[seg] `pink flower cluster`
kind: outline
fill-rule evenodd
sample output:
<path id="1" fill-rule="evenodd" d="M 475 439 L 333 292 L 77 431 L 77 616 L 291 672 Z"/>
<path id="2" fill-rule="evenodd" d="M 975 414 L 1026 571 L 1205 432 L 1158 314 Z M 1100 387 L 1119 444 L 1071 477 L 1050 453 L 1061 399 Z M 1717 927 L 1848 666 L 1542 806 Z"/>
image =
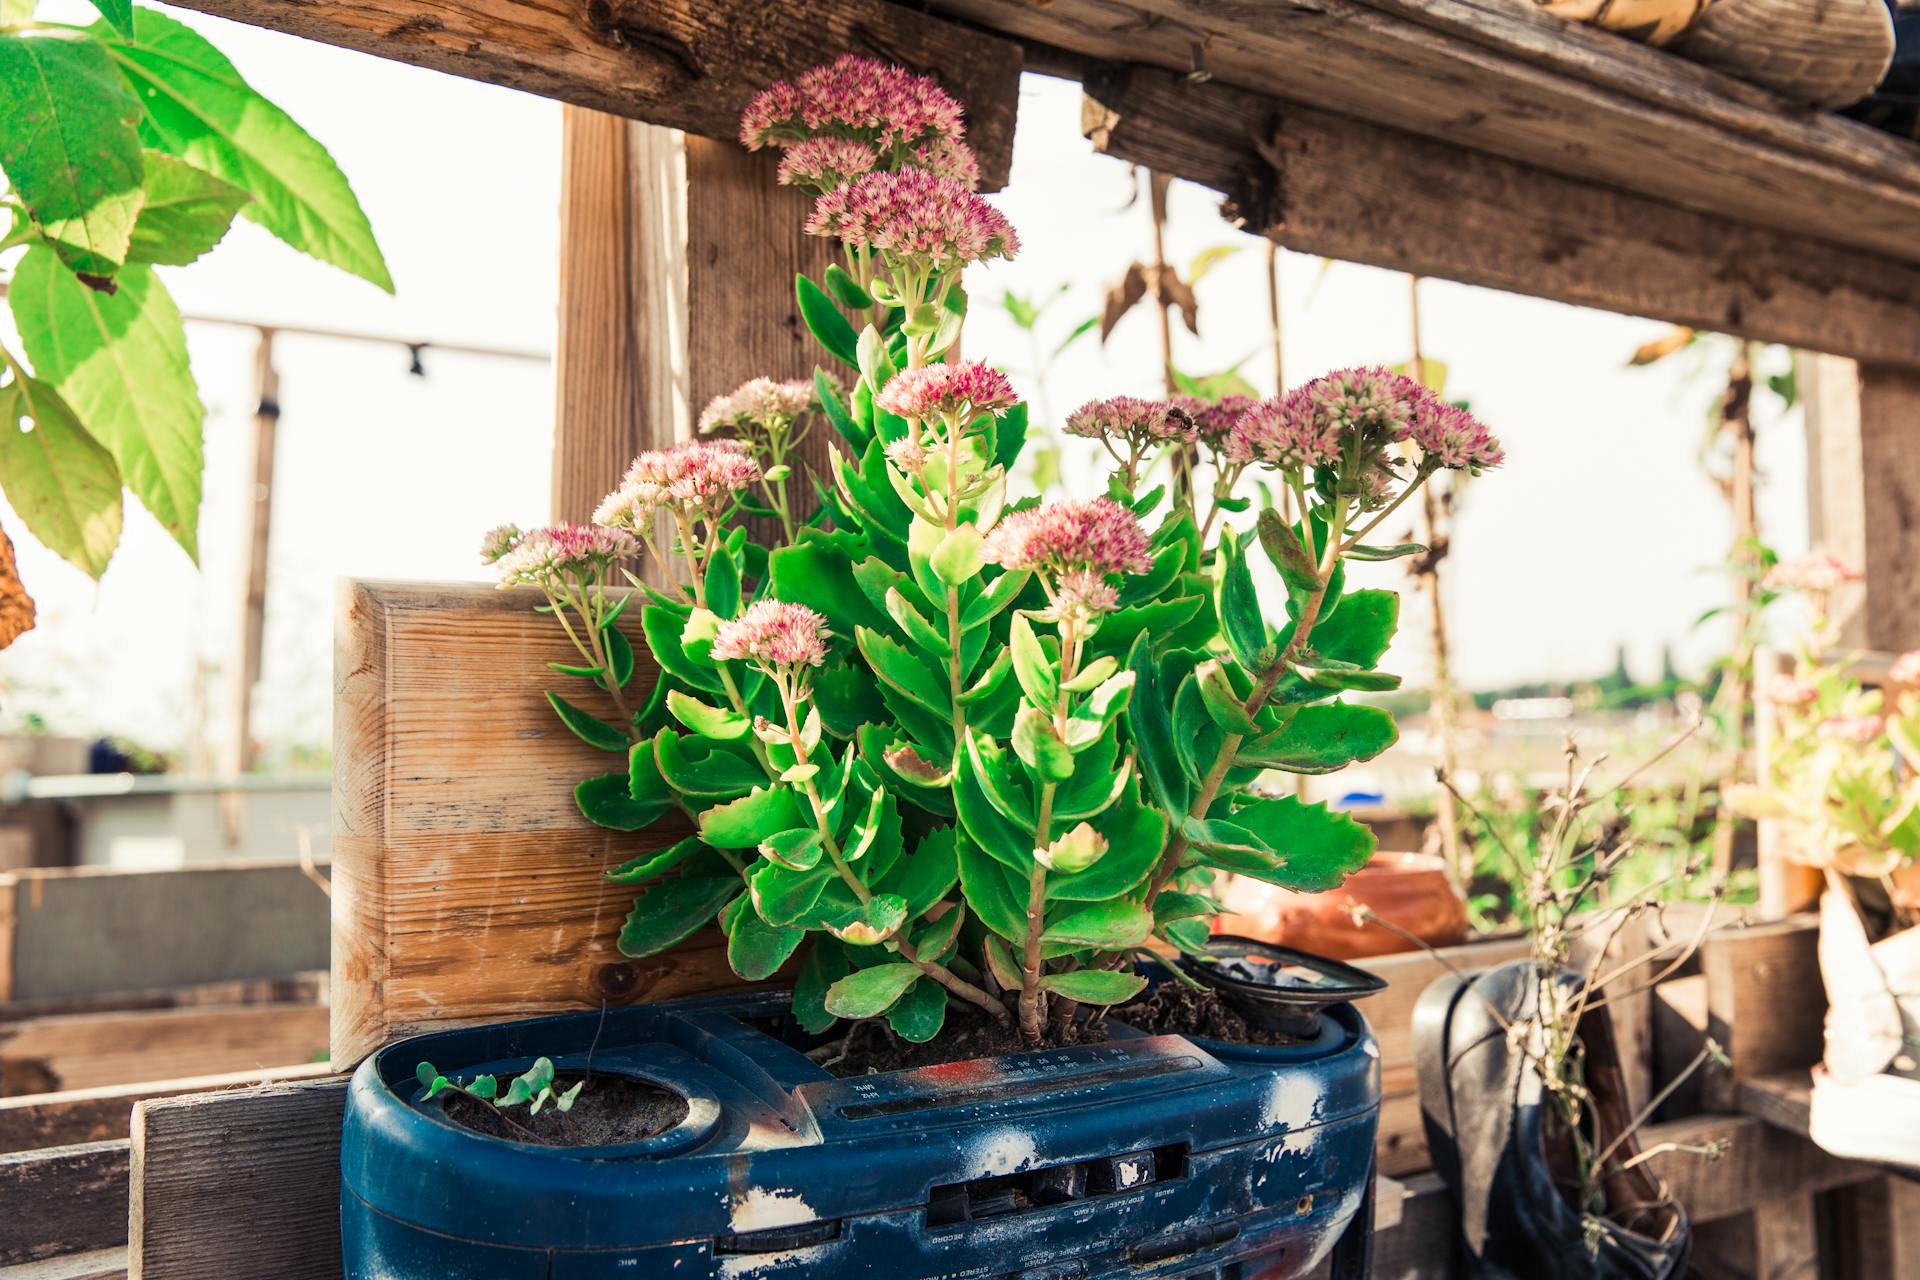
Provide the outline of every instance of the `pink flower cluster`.
<path id="1" fill-rule="evenodd" d="M 837 238 L 850 247 L 879 253 L 894 261 L 913 260 L 941 271 L 971 262 L 1013 257 L 1019 250 L 1019 237 L 1005 215 L 958 180 L 915 168 L 893 173 L 874 172 L 819 197 L 805 229 L 810 234 Z"/>
<path id="2" fill-rule="evenodd" d="M 1215 448 L 1223 448 L 1237 422 L 1259 402 L 1256 398 L 1244 395 L 1227 395 L 1216 401 L 1209 401 L 1193 396 L 1176 397 L 1171 403 L 1177 408 L 1185 412 L 1193 422 L 1200 440 Z"/>
<path id="3" fill-rule="evenodd" d="M 761 480 L 761 468 L 744 445 L 734 440 L 685 442 L 671 449 L 644 452 L 635 458 L 618 489 L 601 502 L 592 519 L 596 525 L 628 529 L 644 528 L 658 509 L 669 508 L 713 518 L 731 502 L 736 494 Z"/>
<path id="4" fill-rule="evenodd" d="M 812 68 L 791 82 L 777 81 L 757 95 L 742 113 L 740 141 L 754 151 L 768 145 L 783 146 L 823 134 L 857 138 L 885 148 L 917 146 L 937 138 L 959 139 L 964 133 L 962 105 L 929 78 L 894 65 L 847 53 L 828 65 Z"/>
<path id="5" fill-rule="evenodd" d="M 1152 566 L 1147 534 L 1134 514 L 1108 498 L 1086 500 L 1059 500 L 1006 515 L 983 542 L 983 558 L 1010 571 L 1037 570 L 1065 580 L 1068 574 L 1145 574 Z"/>
<path id="6" fill-rule="evenodd" d="M 932 363 L 897 374 L 882 389 L 874 402 L 883 410 L 901 417 L 923 421 L 937 419 L 963 427 L 978 413 L 1002 413 L 1019 401 L 1007 376 L 981 361 L 968 361 L 957 364 Z"/>
<path id="7" fill-rule="evenodd" d="M 1782 707 L 1803 707 L 1811 704 L 1818 698 L 1818 689 L 1812 681 L 1798 675 L 1776 674 L 1765 685 L 1764 694 L 1768 701 Z"/>
<path id="8" fill-rule="evenodd" d="M 1890 683 L 1905 686 L 1920 687 L 1920 650 L 1912 650 L 1899 655 L 1891 665 L 1888 678 Z"/>
<path id="9" fill-rule="evenodd" d="M 824 617 L 806 606 L 766 598 L 749 606 L 739 617 L 720 624 L 710 654 L 717 661 L 747 660 L 769 670 L 789 670 L 823 665 L 826 655 L 826 641 L 830 635 Z"/>
<path id="10" fill-rule="evenodd" d="M 706 406 L 699 418 L 698 429 L 702 435 L 724 427 L 767 429 L 775 425 L 786 427 L 812 407 L 816 395 L 813 383 L 806 380 L 777 381 L 766 377 L 756 377 L 727 394 L 716 397 Z"/>
<path id="11" fill-rule="evenodd" d="M 1242 408 L 1230 424 L 1224 452 L 1233 463 L 1261 463 L 1283 469 L 1332 466 L 1351 456 L 1369 459 L 1358 482 L 1375 496 L 1388 479 L 1382 450 L 1387 444 L 1410 439 L 1422 450 L 1423 465 L 1476 472 L 1502 464 L 1503 448 L 1485 425 L 1465 410 L 1444 401 L 1417 381 L 1376 366 L 1338 369 L 1279 397 Z"/>
<path id="12" fill-rule="evenodd" d="M 1797 590 L 1817 594 L 1828 594 L 1842 585 L 1863 580 L 1863 574 L 1838 558 L 1823 552 L 1815 552 L 1791 561 L 1778 564 L 1767 571 L 1762 585 L 1769 590 Z"/>
<path id="13" fill-rule="evenodd" d="M 1096 439 L 1124 439 L 1139 445 L 1162 442 L 1187 443 L 1197 438 L 1197 428 L 1193 418 L 1182 408 L 1171 402 L 1128 396 L 1116 396 L 1088 402 L 1068 415 L 1065 429 L 1069 434 Z"/>
<path id="14" fill-rule="evenodd" d="M 1429 394 L 1417 402 L 1409 434 L 1422 451 L 1423 457 L 1442 467 L 1474 473 L 1500 466 L 1504 461 L 1504 451 L 1487 427 L 1466 410 Z"/>
<path id="15" fill-rule="evenodd" d="M 936 176 L 956 181 L 970 191 L 976 190 L 981 180 L 981 172 L 977 157 L 970 146 L 952 137 L 942 136 L 923 143 L 914 149 L 905 166 L 926 171 Z"/>
<path id="16" fill-rule="evenodd" d="M 1843 715 L 1829 717 L 1821 721 L 1816 729 L 1817 735 L 1824 740 L 1858 744 L 1872 743 L 1884 732 L 1882 718 L 1872 715 Z"/>
<path id="17" fill-rule="evenodd" d="M 588 525 L 562 523 L 523 532 L 510 525 L 491 531 L 483 542 L 482 559 L 494 568 L 501 588 L 525 584 L 549 589 L 560 586 L 567 575 L 589 575 L 601 572 L 616 561 L 635 555 L 639 543 L 625 530 Z"/>
<path id="18" fill-rule="evenodd" d="M 818 192 L 838 187 L 874 170 L 879 165 L 879 155 L 872 145 L 856 139 L 822 136 L 794 144 L 783 155 L 777 171 L 777 180 L 781 185 L 798 186 Z"/>

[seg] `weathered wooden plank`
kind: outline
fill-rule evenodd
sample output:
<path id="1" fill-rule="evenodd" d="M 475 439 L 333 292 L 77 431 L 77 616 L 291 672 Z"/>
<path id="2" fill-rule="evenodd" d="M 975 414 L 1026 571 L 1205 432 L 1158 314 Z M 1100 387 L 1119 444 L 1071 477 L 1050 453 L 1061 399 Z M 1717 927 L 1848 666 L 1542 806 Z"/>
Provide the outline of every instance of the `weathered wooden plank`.
<path id="1" fill-rule="evenodd" d="M 1711 1075 L 1704 1086 L 1710 1103 L 1731 1108 L 1735 1080 L 1768 1075 L 1811 1064 L 1821 1054 L 1825 1005 L 1816 952 L 1817 924 L 1812 916 L 1797 916 L 1785 920 L 1716 932 L 1704 941 L 1701 960 L 1708 991 L 1708 1034 L 1721 1044 L 1732 1064 L 1728 1070 Z"/>
<path id="2" fill-rule="evenodd" d="M 136 1280 L 225 1280 L 238 1276 L 272 1276 L 279 1280 L 337 1280 L 342 1271 L 339 1250 L 339 1140 L 347 1083 L 343 1077 L 138 1102 L 133 1113 L 130 1205 L 127 1220 L 129 1275 Z"/>
<path id="3" fill-rule="evenodd" d="M 225 1008 L 191 1008 L 125 1013 L 68 1015 L 0 1023 L 0 1095 L 16 1096 L 180 1077 L 285 1066 L 311 1062 L 326 1051 L 329 1012 L 320 1006 L 262 1005 Z"/>
<path id="4" fill-rule="evenodd" d="M 10 1266 L 113 1247 L 126 1242 L 129 1142 L 124 1139 L 0 1155 L 0 1251 L 0 1266 Z"/>
<path id="5" fill-rule="evenodd" d="M 568 643 L 531 592 L 356 582 L 344 584 L 336 640 L 334 921 L 332 1061 L 343 1069 L 398 1036 L 456 1025 L 698 993 L 736 986 L 717 930 L 645 962 L 628 961 L 615 944 L 635 891 L 604 882 L 605 869 L 684 834 L 670 823 L 631 836 L 591 825 L 573 805 L 571 781 L 625 766 L 622 758 L 586 747 L 559 724 L 541 693 L 556 679 L 544 663 L 569 658 Z M 656 677 L 641 637 L 637 609 L 623 619 L 640 657 L 632 688 L 644 692 Z"/>
<path id="6" fill-rule="evenodd" d="M 1920 202 L 1911 146 L 1843 119 L 1788 108 L 1764 92 L 1651 48 L 1550 17 L 1517 0 L 1288 0 L 1059 0 L 1040 6 L 1020 0 L 934 0 L 933 10 L 1087 59 L 1153 65 L 1182 74 L 1197 67 L 1222 83 L 1262 93 L 1284 84 L 1286 97 L 1314 107 L 1709 213 L 1911 260 L 1920 256 L 1911 234 Z M 1355 169 L 1380 165 L 1374 156 L 1354 155 Z"/>
<path id="7" fill-rule="evenodd" d="M 0 1268 L 0 1280 L 126 1280 L 126 1249 L 122 1246 L 9 1267 Z"/>
<path id="8" fill-rule="evenodd" d="M 1389 128 L 1138 66 L 1087 75 L 1083 127 L 1099 150 L 1227 192 L 1232 217 L 1296 250 L 1804 347 L 1920 364 L 1920 268 L 1728 221 L 1723 213 L 1703 213 Z"/>
<path id="9" fill-rule="evenodd" d="M 1653 1155 L 1648 1164 L 1667 1183 L 1672 1194 L 1696 1220 L 1707 1221 L 1747 1212 L 1791 1194 L 1812 1194 L 1879 1176 L 1875 1168 L 1831 1156 L 1804 1138 L 1783 1131 L 1751 1116 L 1706 1115 L 1649 1126 L 1639 1141 L 1643 1151 L 1665 1142 L 1691 1148 L 1724 1143 L 1723 1154 L 1711 1161 L 1684 1149 Z"/>
<path id="10" fill-rule="evenodd" d="M 302 0 L 190 0 L 189 8 L 486 82 L 516 88 L 578 105 L 720 139 L 735 138 L 742 107 L 764 85 L 852 50 L 933 74 L 968 107 L 969 134 L 991 188 L 1004 183 L 1010 162 L 1020 52 L 1017 45 L 880 0 L 787 0 L 771 5 L 747 0 L 560 0 L 536 5 L 506 0 Z"/>
<path id="11" fill-rule="evenodd" d="M 250 979 L 282 978 L 328 966 L 327 894 L 295 862 L 259 864 L 221 864 L 138 871 L 101 867 L 38 869 L 0 875 L 0 893 L 10 904 L 0 907 L 0 948 L 8 949 L 0 973 L 10 975 L 9 986 L 0 989 L 0 1002 L 58 999 Z M 207 920 L 222 920 L 221 928 L 206 928 Z"/>
<path id="12" fill-rule="evenodd" d="M 327 1063 L 309 1063 L 292 1066 L 0 1098 L 0 1153 L 23 1151 L 128 1138 L 133 1104 L 149 1099 L 277 1082 L 320 1078 L 334 1073 Z"/>
<path id="13" fill-rule="evenodd" d="M 321 1004 L 326 998 L 328 975 L 324 969 L 288 977 L 225 981 L 182 987 L 67 998 L 19 1001 L 0 1006 L 0 1024 L 53 1016 L 138 1012 L 168 1009 L 267 1004 Z"/>

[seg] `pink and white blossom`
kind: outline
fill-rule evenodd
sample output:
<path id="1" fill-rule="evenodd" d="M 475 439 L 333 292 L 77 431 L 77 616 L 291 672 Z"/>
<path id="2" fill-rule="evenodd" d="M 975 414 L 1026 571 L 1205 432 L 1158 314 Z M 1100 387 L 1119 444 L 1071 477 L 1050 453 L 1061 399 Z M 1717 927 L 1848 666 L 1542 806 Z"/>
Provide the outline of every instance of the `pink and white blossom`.
<path id="1" fill-rule="evenodd" d="M 764 376 L 749 380 L 731 392 L 714 398 L 701 413 L 698 423 L 698 431 L 704 435 L 721 428 L 752 429 L 786 428 L 813 406 L 816 393 L 813 383 L 807 380 L 778 381 Z"/>
<path id="2" fill-rule="evenodd" d="M 1792 561 L 1780 563 L 1769 569 L 1763 579 L 1763 586 L 1770 590 L 1797 590 L 1818 594 L 1830 593 L 1842 585 L 1861 581 L 1864 575 L 1847 563 L 1826 552 L 1814 552 Z"/>
<path id="3" fill-rule="evenodd" d="M 1228 395 L 1212 402 L 1196 397 L 1178 397 L 1172 402 L 1175 407 L 1185 411 L 1194 424 L 1200 440 L 1215 448 L 1223 447 L 1230 436 L 1233 427 L 1245 413 L 1259 403 L 1255 397 L 1243 395 Z"/>
<path id="4" fill-rule="evenodd" d="M 1465 409 L 1446 402 L 1430 392 L 1415 402 L 1409 435 L 1421 449 L 1424 460 L 1441 467 L 1473 473 L 1500 466 L 1504 460 L 1504 450 L 1487 427 Z"/>
<path id="5" fill-rule="evenodd" d="M 983 558 L 1011 571 L 1036 570 L 1059 579 L 1072 572 L 1144 574 L 1152 567 L 1147 534 L 1134 514 L 1108 498 L 1084 500 L 1059 500 L 1006 515 L 983 542 Z"/>
<path id="6" fill-rule="evenodd" d="M 589 525 L 563 523 L 518 533 L 509 548 L 490 561 L 501 589 L 524 584 L 550 590 L 561 586 L 569 575 L 587 576 L 603 572 L 614 563 L 638 553 L 638 542 L 625 530 Z M 499 546 L 490 534 L 482 556 Z"/>
<path id="7" fill-rule="evenodd" d="M 1782 707 L 1800 707 L 1812 704 L 1818 697 L 1818 689 L 1812 681 L 1801 676 L 1788 674 L 1776 674 L 1764 685 L 1764 695 L 1769 702 Z"/>
<path id="8" fill-rule="evenodd" d="M 483 538 L 480 554 L 483 564 L 492 565 L 513 549 L 523 536 L 523 530 L 516 524 L 504 524 L 489 531 Z"/>
<path id="9" fill-rule="evenodd" d="M 970 191 L 977 190 L 981 179 L 981 171 L 977 157 L 971 147 L 954 137 L 940 136 L 921 144 L 912 151 L 905 166 L 928 172 L 936 176 L 956 181 Z"/>
<path id="10" fill-rule="evenodd" d="M 930 79 L 901 67 L 848 53 L 826 65 L 812 68 L 792 81 L 777 81 L 757 95 L 743 112 L 739 139 L 750 149 L 792 145 L 820 134 L 856 138 L 884 148 L 911 148 L 939 138 L 958 139 L 964 134 L 962 105 Z"/>
<path id="11" fill-rule="evenodd" d="M 743 443 L 728 439 L 685 442 L 671 449 L 644 452 L 635 458 L 618 489 L 604 499 L 593 515 L 595 525 L 626 529 L 644 529 L 659 509 L 676 509 L 685 514 L 712 518 L 731 504 L 736 495 L 762 479 L 761 467 Z"/>
<path id="12" fill-rule="evenodd" d="M 1245 411 L 1231 428 L 1225 451 L 1230 460 L 1239 463 L 1256 462 L 1286 470 L 1337 465 L 1344 457 L 1376 453 L 1387 444 L 1407 438 L 1417 406 L 1432 396 L 1414 380 L 1376 366 L 1336 370 L 1274 399 L 1264 401 Z"/>
<path id="13" fill-rule="evenodd" d="M 894 263 L 911 262 L 944 272 L 971 262 L 1013 257 L 1019 250 L 1019 237 L 1005 215 L 958 180 L 910 168 L 896 173 L 875 172 L 819 197 L 805 227 L 809 234 L 836 238 L 852 248 L 877 253 Z"/>
<path id="14" fill-rule="evenodd" d="M 769 670 L 792 670 L 823 665 L 826 655 L 826 640 L 831 636 L 823 616 L 806 606 L 766 598 L 749 606 L 739 617 L 720 624 L 710 652 L 715 661 L 749 661 Z"/>
<path id="15" fill-rule="evenodd" d="M 1891 683 L 1904 686 L 1920 687 L 1920 650 L 1912 650 L 1899 655 L 1891 665 L 1888 678 Z"/>
<path id="16" fill-rule="evenodd" d="M 875 401 L 881 409 L 907 419 L 951 421 L 963 425 L 981 413 L 1002 413 L 1019 401 L 1007 375 L 978 360 L 958 364 L 932 363 L 897 374 L 881 390 Z"/>
<path id="17" fill-rule="evenodd" d="M 1070 434 L 1087 438 L 1130 441 L 1141 445 L 1157 442 L 1187 443 L 1197 438 L 1197 428 L 1193 419 L 1172 402 L 1122 395 L 1087 402 L 1068 415 L 1065 429 Z"/>
<path id="18" fill-rule="evenodd" d="M 777 169 L 777 180 L 781 185 L 796 186 L 820 193 L 845 184 L 874 170 L 880 164 L 880 156 L 872 145 L 858 139 L 822 136 L 795 143 L 784 154 Z"/>
<path id="19" fill-rule="evenodd" d="M 1820 722 L 1816 728 L 1816 732 L 1820 738 L 1830 741 L 1860 744 L 1871 743 L 1880 737 L 1884 731 L 1882 718 L 1874 715 L 1842 715 L 1828 717 Z"/>

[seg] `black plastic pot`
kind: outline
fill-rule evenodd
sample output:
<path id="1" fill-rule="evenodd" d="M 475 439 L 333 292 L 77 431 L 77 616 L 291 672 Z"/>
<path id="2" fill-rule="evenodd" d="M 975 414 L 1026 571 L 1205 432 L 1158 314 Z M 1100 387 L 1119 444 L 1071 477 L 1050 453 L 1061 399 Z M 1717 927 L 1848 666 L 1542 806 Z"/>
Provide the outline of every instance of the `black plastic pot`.
<path id="1" fill-rule="evenodd" d="M 1387 982 L 1354 966 L 1273 943 L 1231 934 L 1218 934 L 1209 939 L 1204 955 L 1181 954 L 1175 962 L 1183 974 L 1219 992 L 1221 999 L 1255 1027 L 1296 1037 L 1312 1036 L 1323 1014 L 1331 1008 L 1386 989 Z"/>

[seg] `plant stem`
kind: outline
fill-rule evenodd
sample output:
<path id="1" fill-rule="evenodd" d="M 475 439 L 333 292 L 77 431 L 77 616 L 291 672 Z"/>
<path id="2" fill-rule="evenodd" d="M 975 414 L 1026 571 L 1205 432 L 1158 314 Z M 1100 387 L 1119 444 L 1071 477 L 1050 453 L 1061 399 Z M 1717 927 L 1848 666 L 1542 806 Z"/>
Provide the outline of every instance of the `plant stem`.
<path id="1" fill-rule="evenodd" d="M 1030 893 L 1027 911 L 1027 929 L 1023 959 L 1022 986 L 1019 1002 L 1021 1029 L 1027 1041 L 1038 1041 L 1043 1033 L 1045 1013 L 1040 986 L 1045 906 L 1046 868 L 1036 856 L 1030 880 Z M 1036 823 L 1036 847 L 1045 847 L 1049 840 L 1056 784 L 1049 782 L 1042 785 Z"/>

